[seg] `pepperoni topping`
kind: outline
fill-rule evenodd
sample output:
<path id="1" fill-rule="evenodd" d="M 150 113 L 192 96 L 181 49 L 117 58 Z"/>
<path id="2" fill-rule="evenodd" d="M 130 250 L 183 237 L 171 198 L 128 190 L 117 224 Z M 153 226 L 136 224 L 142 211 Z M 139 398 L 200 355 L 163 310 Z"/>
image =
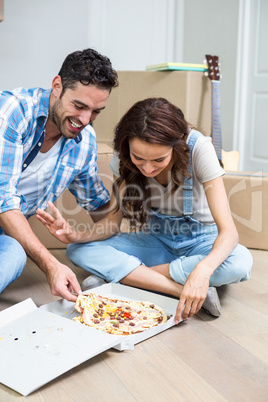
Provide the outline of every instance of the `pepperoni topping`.
<path id="1" fill-rule="evenodd" d="M 134 322 L 130 322 L 129 325 L 131 326 L 135 326 L 135 323 Z"/>
<path id="2" fill-rule="evenodd" d="M 97 319 L 96 318 L 93 322 L 96 324 L 99 324 L 101 322 Z"/>
<path id="3" fill-rule="evenodd" d="M 98 318 L 98 314 L 96 313 L 94 313 L 93 316 L 94 318 Z"/>

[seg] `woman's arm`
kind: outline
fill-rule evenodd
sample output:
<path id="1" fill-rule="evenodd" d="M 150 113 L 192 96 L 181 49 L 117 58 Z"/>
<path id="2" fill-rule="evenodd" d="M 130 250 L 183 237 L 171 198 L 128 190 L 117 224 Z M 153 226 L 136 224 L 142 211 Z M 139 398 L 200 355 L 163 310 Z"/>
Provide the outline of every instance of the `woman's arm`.
<path id="1" fill-rule="evenodd" d="M 232 252 L 238 243 L 238 233 L 236 227 L 232 218 L 226 193 L 222 177 L 218 178 L 203 184 L 209 207 L 218 229 L 218 236 L 215 241 L 212 250 L 204 260 L 211 269 L 211 275 L 215 270 Z"/>
<path id="2" fill-rule="evenodd" d="M 230 212 L 228 201 L 222 177 L 204 183 L 204 188 L 209 207 L 218 229 L 218 235 L 214 243 L 211 251 L 203 260 L 198 263 L 192 272 L 188 277 L 182 292 L 177 312 L 177 316 L 180 316 L 183 310 L 183 319 L 193 316 L 202 306 L 207 294 L 210 278 L 213 273 L 219 266 L 231 253 L 238 243 L 238 234 Z"/>

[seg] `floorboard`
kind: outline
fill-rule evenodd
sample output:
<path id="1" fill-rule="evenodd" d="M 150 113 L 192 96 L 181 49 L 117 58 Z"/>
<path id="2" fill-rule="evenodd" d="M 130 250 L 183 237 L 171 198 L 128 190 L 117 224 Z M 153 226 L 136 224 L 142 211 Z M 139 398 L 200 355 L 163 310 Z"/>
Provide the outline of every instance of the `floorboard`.
<path id="1" fill-rule="evenodd" d="M 219 289 L 219 293 L 222 305 L 222 317 L 215 319 L 202 310 L 192 318 L 135 346 L 134 350 L 129 350 L 121 352 L 111 349 L 76 367 L 43 387 L 27 397 L 27 402 L 47 402 L 92 401 L 96 402 L 109 401 L 113 402 L 152 401 L 207 401 L 250 401 L 263 402 L 268 400 L 268 251 L 251 250 L 254 261 L 252 275 L 249 281 L 234 285 L 225 286 Z M 29 260 L 20 278 L 12 284 L 0 294 L 0 311 L 30 297 L 38 307 L 59 298 L 51 295 L 45 275 Z M 65 255 L 65 250 L 52 250 L 56 258 L 73 269 L 80 283 L 86 278 L 87 273 L 71 263 Z M 26 401 L 24 397 L 0 384 L 0 402 Z"/>

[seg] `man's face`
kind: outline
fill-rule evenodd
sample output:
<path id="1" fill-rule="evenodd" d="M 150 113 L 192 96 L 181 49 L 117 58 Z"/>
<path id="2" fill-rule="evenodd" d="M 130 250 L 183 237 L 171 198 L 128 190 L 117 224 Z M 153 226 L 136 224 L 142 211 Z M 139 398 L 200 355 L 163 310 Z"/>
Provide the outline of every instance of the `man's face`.
<path id="1" fill-rule="evenodd" d="M 60 131 L 63 136 L 70 139 L 76 138 L 83 128 L 95 120 L 98 115 L 105 107 L 106 102 L 109 96 L 109 90 L 101 89 L 92 85 L 84 85 L 78 82 L 75 89 L 66 89 L 66 90 L 61 98 L 58 91 L 51 109 L 51 119 Z"/>

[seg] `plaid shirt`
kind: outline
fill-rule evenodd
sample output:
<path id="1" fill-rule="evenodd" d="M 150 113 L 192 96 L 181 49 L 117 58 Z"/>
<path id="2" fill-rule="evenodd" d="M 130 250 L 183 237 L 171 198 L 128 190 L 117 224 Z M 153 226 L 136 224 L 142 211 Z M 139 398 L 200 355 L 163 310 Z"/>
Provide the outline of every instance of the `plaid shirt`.
<path id="1" fill-rule="evenodd" d="M 48 115 L 49 101 L 51 90 L 44 90 L 40 88 L 29 89 L 19 88 L 11 92 L 7 91 L 0 92 L 0 213 L 15 209 L 20 209 L 24 215 L 29 216 L 35 212 L 37 208 L 46 209 L 48 201 L 54 202 L 67 187 L 76 198 L 79 205 L 89 211 L 94 210 L 108 202 L 109 194 L 105 188 L 99 176 L 96 162 L 97 158 L 97 148 L 94 130 L 90 125 L 83 129 L 76 139 L 63 139 L 60 152 L 50 180 L 42 194 L 38 194 L 36 202 L 30 214 L 25 197 L 16 193 L 22 170 L 38 152 L 42 144 L 44 130 Z"/>

